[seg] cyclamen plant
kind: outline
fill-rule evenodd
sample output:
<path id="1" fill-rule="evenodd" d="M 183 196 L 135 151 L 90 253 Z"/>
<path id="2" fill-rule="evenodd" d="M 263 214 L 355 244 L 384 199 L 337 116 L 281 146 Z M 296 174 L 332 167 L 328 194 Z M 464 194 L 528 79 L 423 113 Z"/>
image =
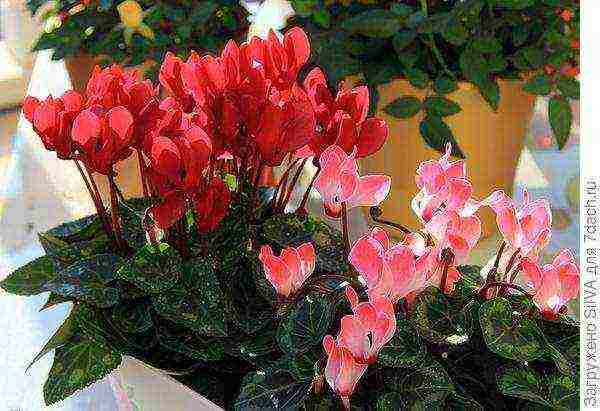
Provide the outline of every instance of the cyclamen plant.
<path id="1" fill-rule="evenodd" d="M 413 204 L 424 225 L 414 230 L 383 219 L 378 207 L 390 190 L 390 178 L 383 175 L 360 175 L 356 159 L 376 153 L 389 136 L 385 122 L 367 115 L 370 97 L 366 87 L 340 88 L 334 98 L 319 67 L 314 69 L 301 82 L 298 75 L 310 56 L 309 38 L 295 27 L 280 39 L 272 32 L 266 41 L 255 37 L 241 46 L 230 40 L 218 57 L 193 55 L 185 62 L 167 53 L 158 76 L 169 96 L 161 99 L 158 86 L 116 66 L 93 72 L 84 96 L 71 91 L 58 98 L 26 98 L 23 111 L 47 149 L 76 164 L 98 213 L 60 226 L 38 235 L 46 254 L 13 272 L 0 284 L 6 291 L 23 296 L 51 292 L 42 310 L 64 302 L 74 303 L 70 315 L 33 361 L 57 349 L 44 391 L 47 404 L 58 402 L 116 369 L 126 354 L 164 371 L 226 409 L 396 409 L 521 409 L 536 404 L 554 409 L 577 409 L 579 325 L 566 315 L 566 304 L 578 294 L 579 268 L 570 251 L 562 251 L 551 264 L 541 265 L 540 254 L 550 238 L 551 216 L 546 200 L 527 201 L 520 206 L 501 191 L 476 201 L 463 161 L 450 161 L 451 145 L 441 159 L 425 162 L 417 169 L 416 184 L 421 190 Z M 495 210 L 504 240 L 491 269 L 465 265 L 482 234 L 478 213 L 482 206 Z M 115 179 L 116 164 L 132 155 L 138 156 L 144 198 L 125 199 Z M 347 209 L 370 206 L 372 220 L 380 225 L 352 242 Z M 313 189 L 320 194 L 326 218 L 341 223 L 342 232 L 307 213 L 307 201 Z M 304 166 L 311 156 L 317 170 L 294 210 L 291 201 Z M 274 188 L 262 184 L 268 168 L 283 165 L 284 172 Z M 96 185 L 99 178 L 108 178 L 111 197 L 106 205 Z M 398 230 L 397 241 L 381 226 Z"/>

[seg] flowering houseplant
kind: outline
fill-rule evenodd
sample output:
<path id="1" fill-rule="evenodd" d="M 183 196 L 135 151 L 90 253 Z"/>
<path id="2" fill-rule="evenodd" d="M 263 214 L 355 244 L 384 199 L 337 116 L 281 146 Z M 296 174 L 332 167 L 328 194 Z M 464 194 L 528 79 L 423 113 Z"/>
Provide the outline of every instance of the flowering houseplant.
<path id="1" fill-rule="evenodd" d="M 210 1 L 163 0 L 159 1 L 131 0 L 124 1 L 102 0 L 62 0 L 52 2 L 50 8 L 48 0 L 28 0 L 27 5 L 32 14 L 36 14 L 39 10 L 43 10 L 43 31 L 33 47 L 34 50 L 52 49 L 54 60 L 85 54 L 101 58 L 108 63 L 112 62 L 124 65 L 138 65 L 148 61 L 161 62 L 165 53 L 169 51 L 178 55 L 187 56 L 192 49 L 198 50 L 217 51 L 224 45 L 223 39 L 234 37 L 238 39 L 246 34 L 248 27 L 245 9 L 236 1 Z"/>
<path id="2" fill-rule="evenodd" d="M 377 102 L 377 87 L 397 78 L 406 78 L 414 88 L 427 90 L 424 97 L 405 92 L 383 108 L 391 116 L 406 119 L 422 113 L 420 132 L 428 146 L 443 152 L 446 142 L 452 141 L 456 155 L 464 155 L 444 119 L 461 112 L 461 106 L 448 95 L 459 89 L 459 81 L 473 84 L 494 111 L 498 110 L 501 94 L 498 79 L 525 79 L 524 91 L 536 95 L 551 96 L 548 112 L 555 139 L 561 149 L 567 142 L 573 117 L 567 100 L 579 98 L 579 83 L 576 78 L 579 72 L 579 1 L 571 0 L 407 0 L 397 1 L 341 0 L 291 0 L 297 14 L 292 24 L 302 25 L 310 34 L 315 46 L 315 62 L 326 69 L 334 83 L 352 75 L 361 74 Z"/>
<path id="3" fill-rule="evenodd" d="M 158 77 L 169 95 L 161 100 L 158 88 L 117 66 L 93 72 L 84 97 L 72 91 L 58 98 L 26 98 L 23 111 L 46 148 L 77 165 L 98 213 L 60 226 L 38 235 L 46 254 L 11 273 L 0 285 L 8 292 L 23 295 L 51 292 L 43 309 L 69 301 L 74 302 L 70 315 L 33 361 L 57 349 L 43 394 L 48 405 L 61 400 L 117 368 L 125 354 L 159 368 L 226 409 L 303 409 L 366 408 L 517 409 L 530 403 L 571 410 L 577 403 L 579 325 L 565 317 L 565 305 L 578 294 L 579 267 L 569 251 L 563 251 L 549 264 L 541 265 L 540 253 L 552 233 L 548 204 L 541 199 L 518 205 L 500 190 L 481 200 L 474 200 L 464 161 L 450 161 L 451 146 L 440 159 L 424 162 L 417 171 L 416 184 L 421 190 L 413 204 L 424 225 L 415 231 L 382 219 L 377 208 L 390 190 L 390 178 L 384 175 L 360 175 L 356 159 L 375 153 L 389 137 L 385 121 L 367 115 L 369 98 L 366 86 L 330 93 L 324 73 L 316 67 L 300 82 L 297 75 L 310 56 L 309 38 L 296 27 L 279 39 L 273 32 L 266 41 L 255 37 L 241 46 L 230 40 L 218 57 L 192 55 L 186 62 L 167 54 Z M 491 270 L 465 265 L 482 232 L 477 212 L 482 206 L 494 209 L 504 240 Z M 131 155 L 138 156 L 145 198 L 125 199 L 114 180 L 115 164 Z M 375 228 L 353 242 L 349 235 L 348 208 L 370 207 L 374 222 L 397 229 L 403 237 L 396 243 L 384 228 Z M 305 162 L 312 156 L 317 171 L 294 211 L 289 202 Z M 307 214 L 306 205 L 311 190 L 319 192 L 326 217 L 341 223 L 341 232 Z M 262 187 L 261 180 L 266 168 L 283 164 L 288 167 L 275 188 Z M 111 195 L 106 205 L 95 186 L 100 177 L 110 181 Z M 528 289 L 515 282 L 520 276 L 529 284 Z"/>

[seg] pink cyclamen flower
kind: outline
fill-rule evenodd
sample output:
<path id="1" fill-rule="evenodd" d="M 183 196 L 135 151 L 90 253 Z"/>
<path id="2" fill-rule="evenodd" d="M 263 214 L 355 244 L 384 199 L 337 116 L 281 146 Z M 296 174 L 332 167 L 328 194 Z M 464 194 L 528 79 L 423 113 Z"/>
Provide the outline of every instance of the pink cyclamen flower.
<path id="1" fill-rule="evenodd" d="M 314 248 L 311 243 L 305 243 L 297 247 L 288 247 L 284 249 L 279 257 L 275 256 L 270 246 L 266 245 L 262 246 L 260 251 L 259 258 L 263 265 L 266 277 L 281 296 L 288 297 L 298 291 L 306 280 L 314 271 L 316 257 Z"/>
<path id="2" fill-rule="evenodd" d="M 387 297 L 394 303 L 408 294 L 423 287 L 425 280 L 424 274 L 427 270 L 431 250 L 425 246 L 424 242 L 417 241 L 416 235 L 408 235 L 404 243 L 397 244 L 392 247 L 386 231 L 379 228 L 374 228 L 371 233 L 363 236 L 356 241 L 349 254 L 349 261 L 357 270 L 366 282 L 368 293 L 371 299 L 379 297 Z"/>
<path id="3" fill-rule="evenodd" d="M 347 209 L 359 206 L 377 206 L 388 196 L 391 184 L 390 176 L 380 175 L 359 176 L 358 167 L 354 154 L 347 155 L 345 151 L 338 146 L 332 145 L 322 153 L 319 160 L 320 172 L 315 181 L 315 187 L 322 197 L 326 214 L 331 217 L 335 218 L 339 217 L 342 209 L 342 203 L 346 203 Z"/>
<path id="4" fill-rule="evenodd" d="M 524 201 L 521 206 L 517 206 L 513 200 L 502 191 L 499 190 L 491 194 L 488 199 L 484 200 L 496 213 L 498 227 L 506 243 L 515 250 L 520 249 L 522 255 L 534 260 L 537 260 L 540 251 L 549 243 L 551 235 L 552 215 L 549 203 L 544 199 L 539 199 L 532 202 L 527 191 L 524 191 Z"/>
<path id="5" fill-rule="evenodd" d="M 524 258 L 521 262 L 521 266 L 526 280 L 535 290 L 534 301 L 544 315 L 550 318 L 554 318 L 567 303 L 578 295 L 579 291 L 579 285 L 580 271 L 579 267 L 570 251 L 565 249 L 558 253 L 551 263 L 542 266 L 528 258 Z"/>
<path id="6" fill-rule="evenodd" d="M 335 341 L 331 335 L 326 335 L 323 340 L 323 345 L 327 355 L 327 364 L 325 370 L 325 377 L 328 383 L 335 393 L 340 396 L 346 410 L 350 410 L 350 398 L 358 382 L 366 370 L 368 366 L 367 364 L 361 364 L 355 361 L 354 357 L 348 348 Z"/>
<path id="7" fill-rule="evenodd" d="M 454 262 L 460 264 L 466 262 L 470 252 L 475 246 L 479 240 L 482 234 L 481 221 L 477 216 L 461 216 L 458 212 L 450 210 L 445 210 L 434 215 L 430 221 L 425 225 L 425 230 L 433 236 L 437 244 L 437 248 L 440 252 L 448 247 L 454 253 Z"/>
<path id="8" fill-rule="evenodd" d="M 471 201 L 471 197 L 473 190 L 471 182 L 467 179 L 465 162 L 461 160 L 453 162 L 449 161 L 452 149 L 451 143 L 447 143 L 445 154 L 438 160 L 432 160 L 426 161 L 420 164 L 417 170 L 415 180 L 418 187 L 421 191 L 416 197 L 417 201 L 416 211 L 423 221 L 428 222 L 438 210 L 442 208 L 446 210 L 460 210 Z"/>
<path id="9" fill-rule="evenodd" d="M 376 362 L 379 351 L 391 340 L 394 335 L 396 328 L 396 321 L 394 309 L 392 302 L 387 297 L 378 297 L 370 301 L 359 303 L 357 292 L 350 286 L 346 286 L 346 295 L 352 307 L 353 315 L 347 315 L 342 318 L 338 342 L 349 349 L 358 363 L 372 364 Z"/>

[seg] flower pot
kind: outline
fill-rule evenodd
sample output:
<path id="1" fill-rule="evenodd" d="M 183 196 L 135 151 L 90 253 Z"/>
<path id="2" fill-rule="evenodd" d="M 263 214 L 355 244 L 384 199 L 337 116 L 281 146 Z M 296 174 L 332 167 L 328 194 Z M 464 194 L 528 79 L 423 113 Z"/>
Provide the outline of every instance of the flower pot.
<path id="1" fill-rule="evenodd" d="M 80 93 L 84 92 L 91 73 L 95 65 L 99 64 L 99 58 L 84 54 L 64 58 L 65 65 L 71 81 L 72 89 Z"/>
<path id="2" fill-rule="evenodd" d="M 459 83 L 459 89 L 446 97 L 461 105 L 462 111 L 445 119 L 455 136 L 460 147 L 468 160 L 467 172 L 473 182 L 475 199 L 481 199 L 495 189 L 502 189 L 508 192 L 512 191 L 515 172 L 524 142 L 524 138 L 534 106 L 535 97 L 523 91 L 521 81 L 509 81 L 499 80 L 501 100 L 497 111 L 493 111 L 474 86 L 465 82 Z M 363 166 L 370 172 L 386 173 L 392 177 L 392 186 L 389 197 L 382 205 L 383 217 L 416 228 L 420 225 L 411 208 L 411 200 L 418 191 L 414 178 L 415 170 L 421 162 L 442 155 L 426 145 L 419 131 L 419 124 L 423 117 L 423 112 L 410 119 L 398 119 L 385 113 L 382 109 L 399 97 L 407 95 L 414 96 L 422 100 L 427 96 L 427 90 L 416 89 L 405 80 L 399 79 L 379 87 L 380 97 L 377 116 L 387 120 L 390 130 L 390 136 L 383 149 L 374 155 L 363 160 Z M 495 229 L 495 218 L 491 210 L 483 209 L 480 214 L 483 222 L 483 235 L 489 235 Z"/>

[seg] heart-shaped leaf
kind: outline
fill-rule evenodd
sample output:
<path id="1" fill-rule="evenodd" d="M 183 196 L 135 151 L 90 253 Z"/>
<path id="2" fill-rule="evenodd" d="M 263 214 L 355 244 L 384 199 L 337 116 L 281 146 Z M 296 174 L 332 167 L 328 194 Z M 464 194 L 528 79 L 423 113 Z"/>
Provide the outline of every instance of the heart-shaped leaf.
<path id="1" fill-rule="evenodd" d="M 389 392 L 401 393 L 401 397 L 396 397 L 390 396 L 390 399 L 395 398 L 400 398 L 405 404 L 412 403 L 422 404 L 427 409 L 431 409 L 428 407 L 438 407 L 442 405 L 449 394 L 454 390 L 452 382 L 448 374 L 440 364 L 429 358 L 425 358 L 417 368 L 408 371 L 396 369 L 387 369 L 384 375 L 384 381 Z"/>
<path id="2" fill-rule="evenodd" d="M 472 305 L 463 306 L 461 301 L 456 301 L 447 296 L 436 288 L 430 287 L 419 294 L 415 300 L 409 317 L 411 322 L 425 339 L 437 343 L 451 344 L 455 345 L 468 341 L 472 328 L 472 320 L 471 315 L 472 309 Z"/>
<path id="3" fill-rule="evenodd" d="M 163 292 L 173 287 L 182 276 L 182 269 L 181 258 L 175 249 L 165 243 L 160 243 L 157 248 L 152 245 L 147 245 L 143 247 L 125 264 L 118 270 L 117 275 L 118 278 L 132 283 L 141 289 L 149 293 L 158 293 Z"/>
<path id="4" fill-rule="evenodd" d="M 116 304 L 119 299 L 119 290 L 106 284 L 115 279 L 115 272 L 122 263 L 121 258 L 113 254 L 101 254 L 85 259 L 76 262 L 58 273 L 55 278 L 47 282 L 44 286 L 47 291 L 51 291 L 64 297 L 82 300 L 99 307 L 108 307 Z"/>
<path id="5" fill-rule="evenodd" d="M 545 351 L 545 342 L 542 333 L 533 320 L 524 317 L 519 313 L 513 310 L 510 301 L 504 298 L 495 298 L 484 303 L 480 309 L 480 322 L 486 344 L 491 351 L 501 356 L 512 360 L 521 361 L 532 361 L 542 356 Z"/>
<path id="6" fill-rule="evenodd" d="M 45 355 L 51 351 L 67 344 L 74 334 L 76 330 L 76 323 L 74 320 L 78 307 L 74 307 L 65 321 L 47 342 L 37 355 L 33 359 L 24 372 L 26 373 L 32 365 Z"/>
<path id="7" fill-rule="evenodd" d="M 384 366 L 391 367 L 411 367 L 422 361 L 425 357 L 426 353 L 425 344 L 416 331 L 407 320 L 398 320 L 396 327 L 396 333 L 390 342 L 383 347 L 378 356 L 378 363 Z"/>
<path id="8" fill-rule="evenodd" d="M 113 308 L 111 317 L 113 324 L 124 332 L 129 333 L 142 333 L 153 327 L 153 323 L 151 313 L 151 305 L 146 301 L 130 301 L 121 303 Z"/>
<path id="9" fill-rule="evenodd" d="M 184 270 L 189 281 L 194 278 L 194 283 L 201 286 L 201 288 L 189 289 L 178 286 L 159 294 L 152 294 L 151 298 L 154 306 L 160 315 L 176 323 L 189 328 L 201 334 L 211 336 L 227 336 L 226 317 L 226 303 L 218 281 L 211 266 L 207 265 L 205 259 L 195 260 L 186 262 Z"/>
<path id="10" fill-rule="evenodd" d="M 38 294 L 47 291 L 46 284 L 57 276 L 54 265 L 51 259 L 47 255 L 36 259 L 17 269 L 6 278 L 0 282 L 0 286 L 6 291 L 13 294 L 28 296 Z"/>
<path id="11" fill-rule="evenodd" d="M 578 384 L 573 378 L 562 374 L 555 373 L 544 377 L 532 368 L 518 367 L 512 367 L 502 371 L 498 377 L 497 382 L 499 390 L 505 395 L 525 399 L 544 406 L 554 410 L 571 410 L 579 408 L 579 401 Z"/>
<path id="12" fill-rule="evenodd" d="M 282 350 L 293 354 L 305 352 L 314 346 L 321 343 L 323 338 L 327 332 L 331 323 L 333 307 L 329 301 L 319 294 L 309 294 L 302 299 L 280 322 L 277 332 L 277 340 Z"/>
<path id="13" fill-rule="evenodd" d="M 288 410 L 297 409 L 310 392 L 312 384 L 312 379 L 296 380 L 289 371 L 282 370 L 278 370 L 271 373 L 260 371 L 252 373 L 246 376 L 243 381 L 241 391 L 234 405 L 234 410 L 256 410 L 261 409 L 268 410 Z"/>
<path id="14" fill-rule="evenodd" d="M 44 234 L 57 238 L 67 243 L 71 243 L 76 242 L 90 240 L 100 235 L 104 234 L 101 222 L 97 215 L 93 215 L 87 216 L 77 220 L 64 223 L 51 229 Z"/>
<path id="15" fill-rule="evenodd" d="M 81 338 L 77 338 L 57 349 L 55 355 L 53 364 L 44 387 L 44 397 L 47 405 L 51 405 L 64 399 L 76 392 L 103 378 L 120 365 L 122 359 L 121 355 L 106 345 L 98 342 Z"/>
<path id="16" fill-rule="evenodd" d="M 190 332 L 188 329 L 179 327 L 172 325 L 165 321 L 159 328 L 158 339 L 160 344 L 164 347 L 175 352 L 185 355 L 196 360 L 205 362 L 212 361 L 217 361 L 224 357 L 224 349 L 222 341 L 203 337 Z"/>

